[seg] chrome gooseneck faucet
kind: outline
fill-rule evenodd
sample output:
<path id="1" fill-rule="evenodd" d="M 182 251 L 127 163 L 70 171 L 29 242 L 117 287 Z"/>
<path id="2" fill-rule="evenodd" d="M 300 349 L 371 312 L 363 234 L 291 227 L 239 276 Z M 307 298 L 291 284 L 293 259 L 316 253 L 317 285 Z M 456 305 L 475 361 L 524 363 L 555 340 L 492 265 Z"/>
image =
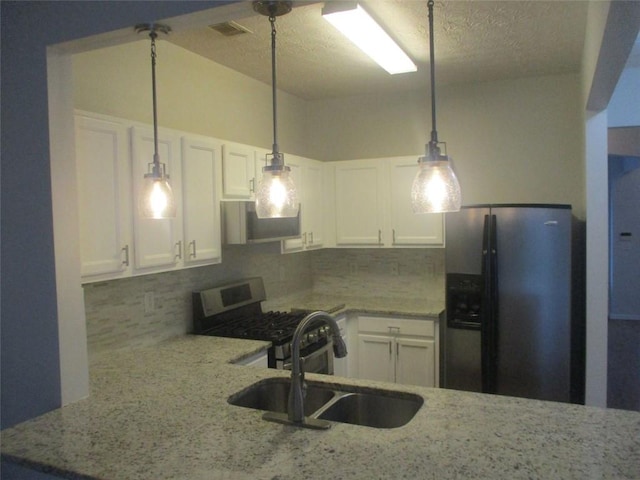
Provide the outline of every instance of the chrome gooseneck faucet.
<path id="1" fill-rule="evenodd" d="M 322 429 L 330 427 L 329 421 L 312 418 L 305 418 L 304 411 L 304 394 L 303 390 L 304 378 L 304 369 L 303 360 L 300 356 L 300 347 L 302 336 L 309 324 L 319 319 L 324 320 L 331 330 L 334 354 L 338 359 L 347 356 L 347 348 L 340 334 L 340 330 L 334 318 L 326 312 L 316 311 L 306 316 L 298 325 L 294 333 L 291 344 L 292 356 L 291 383 L 288 402 L 288 413 L 286 417 L 281 414 L 269 412 L 264 415 L 263 419 L 309 428 Z"/>

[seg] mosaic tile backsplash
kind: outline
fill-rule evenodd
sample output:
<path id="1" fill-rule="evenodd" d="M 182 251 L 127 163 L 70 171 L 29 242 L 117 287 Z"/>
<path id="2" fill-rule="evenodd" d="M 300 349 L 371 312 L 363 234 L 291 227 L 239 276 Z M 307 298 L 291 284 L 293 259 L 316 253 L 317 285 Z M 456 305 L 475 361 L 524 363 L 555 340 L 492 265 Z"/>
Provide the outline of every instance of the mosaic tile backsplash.
<path id="1" fill-rule="evenodd" d="M 192 312 L 191 292 L 241 278 L 260 276 L 264 279 L 267 298 L 275 300 L 279 297 L 310 290 L 320 294 L 329 295 L 333 292 L 356 297 L 381 296 L 399 298 L 442 298 L 444 294 L 444 249 L 329 249 L 281 255 L 279 244 L 224 246 L 222 264 L 84 285 L 85 304 L 89 354 L 93 355 L 104 351 L 153 344 L 170 337 L 187 333 L 191 330 Z M 145 294 L 152 292 L 154 299 L 153 311 L 145 313 Z M 268 301 L 264 308 L 269 309 Z"/>

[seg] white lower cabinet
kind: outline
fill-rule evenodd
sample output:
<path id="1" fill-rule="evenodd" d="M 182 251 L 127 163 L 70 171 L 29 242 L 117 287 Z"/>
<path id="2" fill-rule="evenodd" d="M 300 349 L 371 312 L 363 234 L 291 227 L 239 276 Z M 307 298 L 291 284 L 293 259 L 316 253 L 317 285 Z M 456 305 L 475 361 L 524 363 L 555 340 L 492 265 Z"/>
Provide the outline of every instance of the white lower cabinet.
<path id="1" fill-rule="evenodd" d="M 437 367 L 437 350 L 435 322 L 431 320 L 397 319 L 391 318 L 360 316 L 358 320 L 358 378 L 405 384 L 433 387 L 437 385 L 436 371 Z"/>

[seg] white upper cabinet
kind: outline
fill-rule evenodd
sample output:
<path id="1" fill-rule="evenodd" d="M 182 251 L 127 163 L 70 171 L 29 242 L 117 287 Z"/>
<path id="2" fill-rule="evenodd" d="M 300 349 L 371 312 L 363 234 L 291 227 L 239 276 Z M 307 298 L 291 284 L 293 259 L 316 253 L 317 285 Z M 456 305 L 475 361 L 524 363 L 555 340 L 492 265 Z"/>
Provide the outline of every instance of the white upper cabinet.
<path id="1" fill-rule="evenodd" d="M 326 169 L 324 163 L 317 161 L 309 160 L 303 172 L 304 199 L 303 220 L 304 218 L 305 245 L 307 249 L 320 248 L 324 245 L 325 198 L 326 194 Z"/>
<path id="2" fill-rule="evenodd" d="M 388 204 L 390 209 L 389 214 L 391 234 L 391 243 L 395 246 L 428 245 L 443 245 L 443 214 L 413 214 L 411 200 L 411 190 L 414 178 L 418 170 L 417 160 L 418 156 L 389 159 L 383 161 L 388 169 L 389 189 L 390 195 Z"/>
<path id="3" fill-rule="evenodd" d="M 324 219 L 325 205 L 323 200 L 325 180 L 325 172 L 324 165 L 320 162 L 292 155 L 285 155 L 285 162 L 291 169 L 291 175 L 297 190 L 301 208 L 301 234 L 300 238 L 284 240 L 282 248 L 283 253 L 321 248 L 324 244 Z"/>
<path id="4" fill-rule="evenodd" d="M 217 263 L 221 262 L 221 246 L 220 213 L 218 193 L 218 186 L 221 182 L 221 144 L 211 139 L 190 136 L 182 138 L 182 176 L 183 198 L 183 236 L 185 244 L 184 260 L 185 264 Z"/>
<path id="5" fill-rule="evenodd" d="M 252 199 L 256 188 L 256 153 L 254 148 L 249 146 L 233 143 L 225 143 L 222 148 L 223 199 Z"/>
<path id="6" fill-rule="evenodd" d="M 75 115 L 75 126 L 76 155 L 79 202 L 81 275 L 85 278 L 100 280 L 104 278 L 116 278 L 130 274 L 131 270 L 130 261 L 132 253 L 131 218 L 131 196 L 129 142 L 127 127 L 123 124 L 98 117 Z"/>
<path id="7" fill-rule="evenodd" d="M 381 171 L 378 160 L 353 160 L 349 161 L 335 162 L 335 188 L 336 204 L 335 208 L 336 228 L 336 245 L 372 245 L 379 246 L 383 245 L 383 190 L 384 186 Z"/>
<path id="8" fill-rule="evenodd" d="M 135 259 L 134 268 L 141 270 L 147 269 L 162 270 L 167 270 L 178 266 L 183 257 L 184 249 L 182 238 L 182 225 L 180 145 L 180 139 L 177 135 L 160 130 L 158 137 L 158 151 L 161 163 L 165 164 L 167 173 L 170 177 L 170 184 L 176 201 L 177 209 L 176 219 L 155 219 L 141 218 L 137 212 L 137 201 L 143 182 L 144 174 L 148 172 L 148 164 L 152 162 L 154 150 L 154 143 L 153 130 L 149 128 L 136 126 L 131 129 L 133 190 L 134 198 L 134 229 Z"/>
<path id="9" fill-rule="evenodd" d="M 443 214 L 429 214 L 417 215 L 412 212 L 410 195 L 413 179 L 417 171 L 417 157 L 411 157 L 357 160 L 335 162 L 335 204 L 336 245 L 341 246 L 414 247 L 443 245 Z"/>

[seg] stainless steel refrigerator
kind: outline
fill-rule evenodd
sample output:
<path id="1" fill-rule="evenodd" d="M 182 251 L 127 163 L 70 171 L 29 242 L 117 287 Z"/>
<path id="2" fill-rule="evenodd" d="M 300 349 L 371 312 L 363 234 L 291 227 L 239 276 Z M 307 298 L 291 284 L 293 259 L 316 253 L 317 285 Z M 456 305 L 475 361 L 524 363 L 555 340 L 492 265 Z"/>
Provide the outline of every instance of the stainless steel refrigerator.
<path id="1" fill-rule="evenodd" d="M 579 303 L 580 276 L 576 250 L 576 231 L 570 205 L 483 205 L 463 207 L 460 212 L 446 214 L 446 307 L 441 335 L 441 386 L 449 388 L 555 401 L 582 403 L 584 399 L 584 319 Z"/>

